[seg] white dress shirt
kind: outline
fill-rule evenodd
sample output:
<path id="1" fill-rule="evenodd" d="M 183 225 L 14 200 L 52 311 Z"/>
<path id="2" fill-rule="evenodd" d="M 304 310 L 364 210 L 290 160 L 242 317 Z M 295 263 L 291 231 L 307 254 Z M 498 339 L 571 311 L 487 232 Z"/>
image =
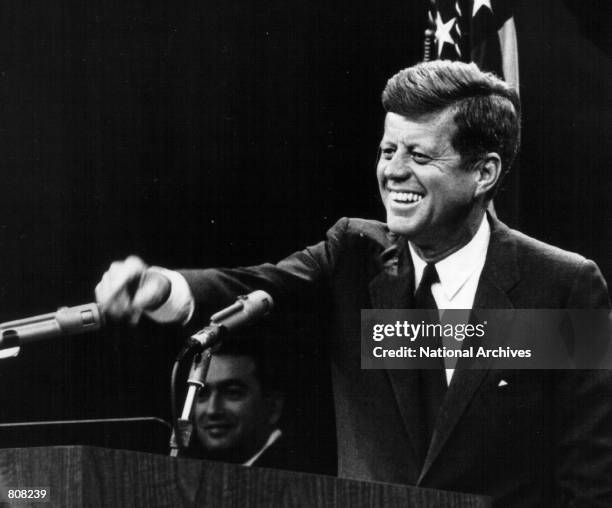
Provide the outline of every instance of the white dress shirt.
<path id="1" fill-rule="evenodd" d="M 161 306 L 154 310 L 144 312 L 153 320 L 160 323 L 174 322 L 178 321 L 185 324 L 190 320 L 193 314 L 195 306 L 194 299 L 186 279 L 178 272 L 160 267 L 152 266 L 147 269 L 164 275 L 169 279 L 171 286 L 171 292 L 167 299 Z"/>
<path id="2" fill-rule="evenodd" d="M 435 267 L 439 277 L 439 282 L 432 284 L 431 288 L 432 294 L 436 302 L 438 309 L 459 309 L 472 310 L 479 280 L 485 261 L 490 238 L 490 227 L 484 215 L 482 221 L 476 234 L 465 246 L 435 264 Z M 421 259 L 416 252 L 411 243 L 409 243 L 410 252 L 415 272 L 415 289 L 419 285 L 427 262 Z M 446 368 L 446 382 L 450 384 L 454 372 L 454 368 Z M 466 312 L 465 320 L 469 318 L 469 312 Z M 444 321 L 442 313 L 440 319 Z"/>

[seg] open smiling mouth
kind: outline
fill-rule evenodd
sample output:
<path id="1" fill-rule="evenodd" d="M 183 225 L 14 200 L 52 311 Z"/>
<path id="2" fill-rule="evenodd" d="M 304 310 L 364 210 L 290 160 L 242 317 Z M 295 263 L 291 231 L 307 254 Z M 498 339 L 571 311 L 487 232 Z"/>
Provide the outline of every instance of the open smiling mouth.
<path id="1" fill-rule="evenodd" d="M 389 197 L 394 203 L 411 205 L 419 202 L 423 199 L 424 195 L 419 193 L 411 192 L 389 191 Z"/>
<path id="2" fill-rule="evenodd" d="M 207 434 L 213 437 L 218 437 L 224 435 L 230 431 L 232 427 L 230 424 L 224 424 L 218 423 L 220 424 L 209 424 L 204 427 Z"/>

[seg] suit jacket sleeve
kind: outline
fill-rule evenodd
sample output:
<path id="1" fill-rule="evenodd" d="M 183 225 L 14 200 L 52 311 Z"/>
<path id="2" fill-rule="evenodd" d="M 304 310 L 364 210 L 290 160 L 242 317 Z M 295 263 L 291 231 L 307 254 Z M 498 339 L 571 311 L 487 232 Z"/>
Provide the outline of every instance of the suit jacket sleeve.
<path id="1" fill-rule="evenodd" d="M 329 281 L 344 245 L 344 236 L 350 221 L 347 217 L 338 221 L 328 232 L 324 241 L 289 256 L 275 265 L 268 263 L 257 266 L 229 269 L 179 270 L 190 286 L 195 302 L 195 311 L 190 323 L 194 326 L 201 326 L 210 315 L 223 307 L 232 303 L 236 297 L 258 289 L 266 291 L 272 296 L 277 312 L 304 308 L 316 302 L 320 303 L 329 297 Z"/>
<path id="2" fill-rule="evenodd" d="M 578 507 L 596 507 L 612 506 L 612 373 L 608 370 L 597 370 L 585 371 L 556 371 L 557 381 L 555 385 L 554 393 L 557 400 L 554 405 L 557 437 L 554 461 L 556 465 L 555 475 L 556 491 L 558 500 L 557 506 Z M 590 261 L 585 261 L 577 275 L 566 307 L 573 309 L 610 309 L 608 294 L 605 282 L 596 265 Z"/>

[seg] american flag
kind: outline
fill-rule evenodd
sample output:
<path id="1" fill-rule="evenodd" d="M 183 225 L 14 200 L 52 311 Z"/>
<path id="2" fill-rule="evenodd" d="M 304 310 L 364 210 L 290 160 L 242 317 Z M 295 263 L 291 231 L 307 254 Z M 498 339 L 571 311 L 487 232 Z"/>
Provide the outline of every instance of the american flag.
<path id="1" fill-rule="evenodd" d="M 428 27 L 426 34 L 424 59 L 449 59 L 475 62 L 482 70 L 491 71 L 503 78 L 518 90 L 519 84 L 518 52 L 512 0 L 431 0 L 428 15 Z"/>

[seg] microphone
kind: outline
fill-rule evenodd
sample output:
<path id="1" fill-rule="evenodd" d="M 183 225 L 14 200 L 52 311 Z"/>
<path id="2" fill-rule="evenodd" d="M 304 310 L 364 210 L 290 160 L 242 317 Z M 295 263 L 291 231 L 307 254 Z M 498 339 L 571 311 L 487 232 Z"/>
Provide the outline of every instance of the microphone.
<path id="1" fill-rule="evenodd" d="M 73 307 L 62 307 L 55 312 L 3 323 L 0 324 L 0 358 L 17 355 L 22 344 L 39 341 L 64 335 L 71 335 L 95 331 L 99 330 L 104 322 L 97 303 L 91 303 Z M 6 349 L 15 349 L 12 355 L 8 355 Z"/>
<path id="2" fill-rule="evenodd" d="M 266 315 L 270 312 L 274 305 L 272 297 L 266 292 L 262 290 L 257 290 L 246 295 L 239 296 L 235 303 L 211 316 L 210 323 L 208 326 L 191 336 L 187 345 L 187 349 L 195 348 L 202 350 L 211 347 L 220 341 L 225 333 L 229 333 L 253 322 Z"/>
<path id="3" fill-rule="evenodd" d="M 61 307 L 57 312 L 39 315 L 23 319 L 8 322 L 0 323 L 0 359 L 15 356 L 19 353 L 21 345 L 66 335 L 73 335 L 97 331 L 103 326 L 104 322 L 102 314 L 97 303 L 91 303 L 73 307 Z M 189 339 L 187 348 L 205 349 L 217 343 L 225 333 L 230 332 L 258 319 L 269 313 L 273 306 L 273 298 L 263 290 L 257 290 L 247 295 L 238 297 L 235 303 L 213 315 L 208 326 L 195 334 Z"/>

